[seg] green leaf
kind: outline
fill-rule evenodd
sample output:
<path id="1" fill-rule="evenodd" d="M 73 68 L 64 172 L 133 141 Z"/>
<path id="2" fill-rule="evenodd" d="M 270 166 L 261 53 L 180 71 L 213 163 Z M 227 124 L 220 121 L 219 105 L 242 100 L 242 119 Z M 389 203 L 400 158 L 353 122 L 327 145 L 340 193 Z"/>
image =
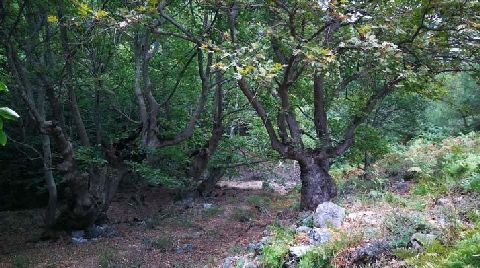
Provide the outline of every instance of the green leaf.
<path id="1" fill-rule="evenodd" d="M 4 130 L 3 129 L 3 120 L 0 119 L 0 131 Z"/>
<path id="2" fill-rule="evenodd" d="M 7 107 L 1 107 L 0 110 L 0 116 L 6 119 L 12 120 L 20 117 L 16 112 Z"/>
<path id="3" fill-rule="evenodd" d="M 0 81 L 0 92 L 4 91 L 8 91 L 7 88 L 6 84 L 4 82 Z"/>
<path id="4" fill-rule="evenodd" d="M 7 137 L 4 131 L 0 131 L 0 145 L 4 146 L 5 145 L 7 141 Z"/>

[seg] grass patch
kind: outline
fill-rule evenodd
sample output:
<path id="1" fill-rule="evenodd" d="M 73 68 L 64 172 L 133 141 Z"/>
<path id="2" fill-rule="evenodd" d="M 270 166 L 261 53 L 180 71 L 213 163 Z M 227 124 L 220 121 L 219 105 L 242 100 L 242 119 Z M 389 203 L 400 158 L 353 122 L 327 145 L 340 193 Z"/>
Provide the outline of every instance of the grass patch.
<path id="1" fill-rule="evenodd" d="M 171 238 L 168 236 L 159 236 L 161 237 L 157 237 L 151 240 L 151 243 L 153 247 L 159 250 L 166 251 L 172 248 L 173 243 Z"/>
<path id="2" fill-rule="evenodd" d="M 430 230 L 430 226 L 426 222 L 424 218 L 418 213 L 403 213 L 398 211 L 390 214 L 386 217 L 385 224 L 386 227 L 389 232 L 389 239 L 390 245 L 394 248 L 402 247 L 406 247 L 412 235 L 417 232 L 426 231 Z"/>
<path id="3" fill-rule="evenodd" d="M 220 206 L 213 206 L 205 210 L 204 215 L 204 216 L 209 217 L 213 217 L 224 213 L 225 209 L 224 207 Z"/>
<path id="4" fill-rule="evenodd" d="M 233 255 L 237 255 L 242 254 L 246 252 L 245 248 L 237 245 L 235 245 L 233 246 L 228 249 L 228 253 Z"/>
<path id="5" fill-rule="evenodd" d="M 115 267 L 116 257 L 116 253 L 113 249 L 107 248 L 103 250 L 98 257 L 98 263 L 99 267 L 105 268 L 108 267 Z"/>
<path id="6" fill-rule="evenodd" d="M 23 255 L 14 255 L 12 259 L 12 267 L 17 268 L 24 268 L 31 267 L 31 262 L 29 258 L 27 256 Z"/>
<path id="7" fill-rule="evenodd" d="M 254 212 L 251 209 L 247 208 L 234 208 L 231 217 L 231 219 L 236 221 L 243 222 L 248 222 L 256 218 L 256 216 Z"/>
<path id="8" fill-rule="evenodd" d="M 454 244 L 452 247 L 448 247 L 442 244 L 438 241 L 433 241 L 433 243 L 425 245 L 425 248 L 421 253 L 407 248 L 402 248 L 395 250 L 395 255 L 400 258 L 404 259 L 408 264 L 414 267 L 441 267 L 452 268 L 475 267 L 480 267 L 480 225 L 475 229 L 467 231 L 462 234 L 462 239 Z"/>
<path id="9" fill-rule="evenodd" d="M 294 241 L 295 235 L 295 230 L 282 226 L 278 224 L 270 225 L 269 229 L 272 234 L 270 241 L 263 247 L 262 252 L 262 267 L 266 267 L 279 268 L 283 267 L 284 260 L 288 253 L 289 248 L 290 244 Z"/>
<path id="10" fill-rule="evenodd" d="M 265 195 L 252 195 L 254 196 L 249 196 L 246 200 L 247 203 L 253 206 L 257 209 L 262 213 L 267 213 L 270 208 L 272 204 L 272 200 L 269 196 Z"/>

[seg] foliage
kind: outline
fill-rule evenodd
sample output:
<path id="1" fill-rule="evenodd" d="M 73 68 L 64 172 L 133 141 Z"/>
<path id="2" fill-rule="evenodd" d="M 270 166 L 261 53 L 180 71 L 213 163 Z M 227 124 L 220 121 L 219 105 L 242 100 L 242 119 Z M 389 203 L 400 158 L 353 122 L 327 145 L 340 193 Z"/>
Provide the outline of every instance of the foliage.
<path id="1" fill-rule="evenodd" d="M 81 169 L 88 170 L 89 168 L 106 166 L 104 165 L 108 164 L 103 155 L 103 153 L 99 147 L 87 146 L 80 146 L 75 148 L 75 156 L 78 161 L 79 166 Z"/>
<path id="2" fill-rule="evenodd" d="M 151 243 L 154 248 L 164 251 L 169 250 L 172 246 L 172 240 L 170 237 L 166 236 L 158 236 L 160 237 L 156 237 L 151 240 Z"/>
<path id="3" fill-rule="evenodd" d="M 99 267 L 105 268 L 114 267 L 117 260 L 117 251 L 113 249 L 108 248 L 100 251 L 100 253 L 98 257 L 98 263 Z"/>
<path id="4" fill-rule="evenodd" d="M 290 243 L 294 240 L 295 231 L 286 227 L 282 226 L 278 224 L 273 225 L 269 226 L 269 230 L 272 235 L 268 242 L 262 249 L 261 265 L 266 268 L 269 267 L 275 268 L 279 268 L 283 267 L 284 259 L 288 253 Z"/>
<path id="5" fill-rule="evenodd" d="M 251 205 L 253 206 L 261 212 L 267 212 L 272 203 L 272 202 L 271 198 L 267 195 L 253 195 L 249 197 L 248 197 L 246 201 Z"/>
<path id="6" fill-rule="evenodd" d="M 361 163 L 365 160 L 366 154 L 369 158 L 368 161 L 373 162 L 389 152 L 390 148 L 389 143 L 385 136 L 380 129 L 373 127 L 369 125 L 361 125 L 356 131 L 356 137 L 357 141 L 347 154 L 346 157 L 351 164 L 356 163 Z"/>
<path id="7" fill-rule="evenodd" d="M 417 232 L 423 232 L 427 231 L 431 228 L 426 222 L 424 218 L 418 213 L 414 213 L 407 214 L 400 211 L 396 211 L 387 215 L 385 222 L 385 226 L 389 233 L 389 241 L 390 245 L 394 248 L 402 247 L 406 247 L 412 235 Z"/>
<path id="8" fill-rule="evenodd" d="M 235 207 L 232 212 L 231 217 L 231 219 L 236 221 L 243 222 L 248 222 L 255 218 L 256 216 L 255 212 L 252 209 L 248 208 Z"/>
<path id="9" fill-rule="evenodd" d="M 480 263 L 480 228 L 477 227 L 477 229 L 470 231 L 465 234 L 465 237 L 456 244 L 446 257 L 445 263 L 445 267 L 456 268 L 471 266 L 474 267 Z"/>
<path id="10" fill-rule="evenodd" d="M 12 267 L 17 268 L 24 268 L 31 267 L 31 265 L 32 265 L 30 260 L 27 256 L 23 255 L 14 255 L 13 258 Z"/>
<path id="11" fill-rule="evenodd" d="M 0 145 L 4 147 L 7 142 L 7 138 L 6 134 L 4 130 L 4 124 L 3 120 L 13 120 L 19 118 L 19 116 L 16 112 L 11 109 L 7 107 L 0 107 Z M 7 92 L 8 92 L 7 87 L 1 80 L 0 82 L 0 93 Z"/>
<path id="12" fill-rule="evenodd" d="M 213 206 L 205 210 L 205 214 L 207 217 L 211 217 L 216 216 L 223 213 L 225 210 L 225 208 L 221 206 Z"/>
<path id="13" fill-rule="evenodd" d="M 338 237 L 324 244 L 315 247 L 300 258 L 298 265 L 303 268 L 312 267 L 325 268 L 336 267 L 343 263 L 343 258 L 342 254 L 344 250 L 356 247 L 362 241 L 363 237 L 362 235 L 355 233 L 350 233 L 348 234 L 342 232 L 336 235 Z"/>
<path id="14" fill-rule="evenodd" d="M 478 226 L 475 228 L 464 232 L 461 237 L 452 247 L 448 247 L 435 240 L 431 243 L 425 245 L 424 251 L 418 252 L 404 248 L 396 250 L 396 255 L 404 259 L 406 259 L 407 263 L 416 267 L 447 267 L 451 268 L 470 267 L 477 267 L 480 260 L 479 256 L 480 252 L 480 230 Z"/>

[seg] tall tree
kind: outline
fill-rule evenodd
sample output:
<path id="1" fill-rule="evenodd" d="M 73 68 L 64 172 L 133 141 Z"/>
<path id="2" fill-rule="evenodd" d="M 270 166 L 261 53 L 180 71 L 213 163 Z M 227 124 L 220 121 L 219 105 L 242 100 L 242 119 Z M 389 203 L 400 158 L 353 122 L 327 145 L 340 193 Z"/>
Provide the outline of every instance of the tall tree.
<path id="1" fill-rule="evenodd" d="M 280 0 L 267 3 L 235 1 L 226 3 L 210 2 L 204 4 L 225 12 L 230 29 L 227 33 L 231 42 L 223 45 L 219 52 L 224 60 L 216 67 L 228 69 L 238 82 L 238 86 L 261 119 L 272 146 L 282 157 L 297 160 L 302 171 L 301 209 L 314 210 L 318 204 L 336 197 L 336 186 L 329 173 L 329 160 L 345 153 L 354 143 L 356 130 L 374 110 L 379 101 L 395 91 L 407 90 L 420 92 L 428 89 L 424 86 L 439 73 L 471 69 L 475 63 L 475 53 L 478 49 L 478 26 L 472 24 L 479 1 L 473 1 L 466 4 L 462 1 L 384 1 L 304 1 L 300 0 L 284 1 Z M 160 10 L 160 14 L 177 29 L 184 38 L 215 52 L 213 42 L 198 34 L 167 14 L 167 7 Z M 299 120 L 300 109 L 311 111 L 311 123 Z M 450 9 L 448 5 L 455 5 L 455 9 Z M 314 134 L 310 133 L 312 124 Z"/>

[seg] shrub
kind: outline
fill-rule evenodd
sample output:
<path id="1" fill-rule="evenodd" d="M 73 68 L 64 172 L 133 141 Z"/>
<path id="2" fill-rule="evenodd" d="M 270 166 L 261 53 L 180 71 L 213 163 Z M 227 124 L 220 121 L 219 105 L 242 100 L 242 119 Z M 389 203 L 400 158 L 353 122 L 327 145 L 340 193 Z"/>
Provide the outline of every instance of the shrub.
<path id="1" fill-rule="evenodd" d="M 205 214 L 207 217 L 211 217 L 216 216 L 223 213 L 225 210 L 225 208 L 221 206 L 213 206 L 205 210 Z"/>
<path id="2" fill-rule="evenodd" d="M 241 222 L 247 222 L 255 218 L 256 215 L 255 214 L 251 209 L 245 208 L 234 208 L 233 213 L 232 211 L 231 219 Z"/>
<path id="3" fill-rule="evenodd" d="M 417 232 L 430 230 L 430 227 L 426 223 L 426 222 L 421 215 L 417 213 L 405 214 L 398 212 L 393 212 L 386 217 L 385 224 L 390 236 L 388 240 L 390 244 L 393 248 L 406 247 L 412 235 Z"/>
<path id="4" fill-rule="evenodd" d="M 154 238 L 151 242 L 153 247 L 160 250 L 165 251 L 171 248 L 173 244 L 170 237 L 166 236 L 159 236 L 161 237 Z"/>
<path id="5" fill-rule="evenodd" d="M 100 254 L 98 258 L 98 261 L 99 267 L 115 267 L 116 256 L 116 252 L 112 249 L 106 248 Z"/>
<path id="6" fill-rule="evenodd" d="M 271 244 L 270 244 L 263 247 L 262 252 L 262 267 L 269 268 L 281 268 L 283 267 L 284 259 L 287 255 L 289 250 L 289 246 L 288 245 L 283 243 L 276 242 Z"/>
<path id="7" fill-rule="evenodd" d="M 468 191 L 480 193 L 480 173 L 475 173 L 461 181 L 461 187 L 466 191 Z"/>
<path id="8" fill-rule="evenodd" d="M 349 253 L 348 249 L 353 248 L 359 245 L 363 239 L 363 235 L 360 233 L 338 233 L 339 237 L 315 248 L 309 251 L 303 256 L 302 256 L 298 265 L 299 268 L 308 268 L 313 267 L 317 268 L 338 267 L 350 267 L 355 266 L 351 263 L 348 263 L 348 257 L 344 255 Z"/>
<path id="9" fill-rule="evenodd" d="M 477 228 L 471 231 L 467 232 L 464 239 L 458 242 L 448 254 L 445 260 L 445 267 L 458 268 L 471 266 L 472 267 L 478 267 L 480 264 L 480 224 Z"/>
<path id="10" fill-rule="evenodd" d="M 294 241 L 295 232 L 293 229 L 287 228 L 278 224 L 275 224 L 268 227 L 272 235 L 268 243 L 262 249 L 261 266 L 267 268 L 279 268 L 283 267 L 284 261 L 286 256 L 287 256 L 290 244 Z"/>
<path id="11" fill-rule="evenodd" d="M 14 255 L 12 261 L 12 267 L 18 268 L 22 268 L 31 267 L 31 262 L 28 258 L 27 256 L 23 255 Z"/>
<path id="12" fill-rule="evenodd" d="M 263 213 L 267 212 L 270 207 L 272 203 L 272 199 L 271 201 L 270 197 L 261 195 L 255 195 L 247 198 L 247 203 L 253 206 Z"/>
<path id="13" fill-rule="evenodd" d="M 330 263 L 330 261 L 332 257 L 334 252 L 332 248 L 326 247 L 317 247 L 307 252 L 300 260 L 298 264 L 298 268 L 309 268 L 313 267 L 318 268 L 329 267 L 333 267 Z"/>
<path id="14" fill-rule="evenodd" d="M 424 245 L 424 249 L 422 252 L 418 252 L 404 248 L 396 250 L 395 254 L 399 257 L 406 260 L 407 263 L 415 267 L 445 267 L 452 268 L 475 267 L 479 267 L 480 261 L 480 229 L 477 227 L 476 229 L 468 231 L 464 234 L 464 238 L 459 241 L 452 247 L 447 247 L 436 240 L 430 244 Z"/>

